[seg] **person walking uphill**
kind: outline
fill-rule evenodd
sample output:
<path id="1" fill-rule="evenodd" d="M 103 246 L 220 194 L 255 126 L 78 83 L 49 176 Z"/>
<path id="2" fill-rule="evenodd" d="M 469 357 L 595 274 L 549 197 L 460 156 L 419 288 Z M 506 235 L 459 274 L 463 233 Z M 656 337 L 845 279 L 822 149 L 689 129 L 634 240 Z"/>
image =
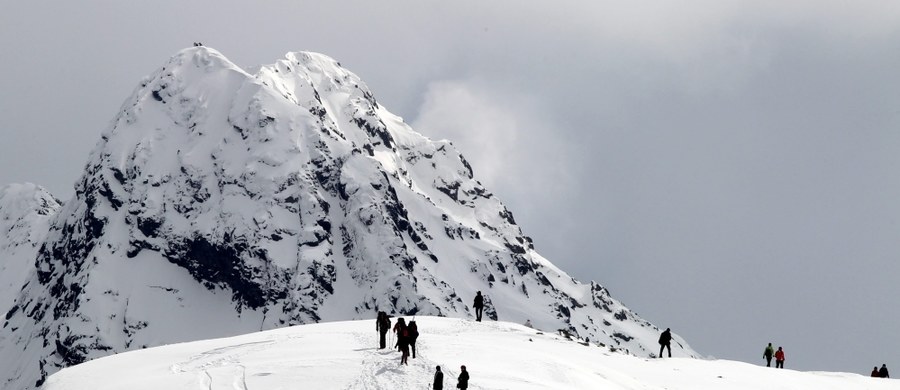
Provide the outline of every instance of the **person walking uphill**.
<path id="1" fill-rule="evenodd" d="M 404 318 L 400 317 L 397 321 L 392 330 L 396 335 L 397 340 L 394 346 L 400 351 L 401 340 L 402 336 L 406 329 L 406 324 Z"/>
<path id="2" fill-rule="evenodd" d="M 376 330 L 380 333 L 379 345 L 379 349 L 383 349 L 386 348 L 386 336 L 387 332 L 391 329 L 391 322 L 388 316 L 385 312 L 381 311 L 378 315 L 376 322 Z"/>
<path id="3" fill-rule="evenodd" d="M 434 375 L 433 386 L 433 390 L 442 390 L 443 388 L 443 374 L 441 370 L 440 366 L 436 366 L 436 371 Z"/>
<path id="4" fill-rule="evenodd" d="M 783 347 L 778 347 L 778 349 L 775 353 L 776 364 L 776 368 L 779 368 L 784 369 L 785 354 L 782 348 Z"/>
<path id="5" fill-rule="evenodd" d="M 482 318 L 482 314 L 484 305 L 483 295 L 482 297 L 481 291 L 478 291 L 474 299 L 473 308 L 474 306 L 476 317 L 476 321 L 480 322 Z"/>
<path id="6" fill-rule="evenodd" d="M 668 357 L 672 358 L 671 357 L 671 348 L 670 344 L 672 338 L 670 328 L 667 328 L 660 336 L 659 340 L 659 344 L 661 345 L 659 353 L 659 358 L 663 358 L 663 350 L 668 347 Z"/>
<path id="7" fill-rule="evenodd" d="M 408 365 L 409 349 L 409 336 L 408 329 L 403 318 L 399 318 L 394 328 L 394 331 L 397 332 L 397 337 L 398 341 L 397 346 L 401 353 L 401 358 L 400 365 Z"/>
<path id="8" fill-rule="evenodd" d="M 410 348 L 412 357 L 414 360 L 416 357 L 416 341 L 419 334 L 417 329 L 417 325 L 415 320 L 411 320 L 407 326 L 407 331 L 408 335 L 407 338 L 408 344 Z"/>
<path id="9" fill-rule="evenodd" d="M 885 363 L 883 364 L 879 371 L 879 377 L 884 378 L 889 378 L 889 373 Z"/>
<path id="10" fill-rule="evenodd" d="M 462 364 L 461 368 L 461 372 L 458 378 L 457 388 L 463 390 L 467 389 L 468 387 L 469 374 L 466 370 L 466 366 Z"/>
<path id="11" fill-rule="evenodd" d="M 765 349 L 764 354 L 764 358 L 766 359 L 767 363 L 767 367 L 771 367 L 771 361 L 774 355 L 774 349 L 771 343 L 768 343 L 768 345 Z"/>

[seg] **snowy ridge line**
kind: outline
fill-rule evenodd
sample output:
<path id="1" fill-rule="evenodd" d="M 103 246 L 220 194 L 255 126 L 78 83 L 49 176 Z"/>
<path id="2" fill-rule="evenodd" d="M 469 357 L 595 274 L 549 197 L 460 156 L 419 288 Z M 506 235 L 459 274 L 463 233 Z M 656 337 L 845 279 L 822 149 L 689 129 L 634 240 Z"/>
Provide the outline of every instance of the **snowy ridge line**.
<path id="1" fill-rule="evenodd" d="M 138 85 L 93 149 L 72 198 L 63 205 L 37 186 L 19 187 L 0 201 L 0 214 L 15 222 L 0 236 L 0 254 L 22 272 L 0 275 L 0 307 L 6 314 L 0 333 L 0 388 L 17 390 L 39 388 L 49 375 L 61 369 L 125 351 L 310 323 L 371 318 L 379 311 L 399 314 L 472 318 L 472 300 L 478 290 L 485 294 L 485 319 L 530 322 L 541 329 L 556 329 L 642 357 L 656 354 L 659 329 L 617 301 L 598 282 L 580 283 L 540 255 L 516 222 L 512 212 L 478 181 L 474 169 L 449 141 L 434 141 L 422 136 L 382 106 L 361 79 L 327 55 L 297 51 L 250 74 L 213 49 L 196 46 L 180 51 Z M 672 351 L 677 356 L 699 356 L 676 334 Z"/>
<path id="2" fill-rule="evenodd" d="M 201 341 L 135 351 L 99 359 L 63 370 L 48 379 L 44 390 L 183 389 L 261 389 L 306 388 L 346 390 L 412 389 L 431 388 L 435 367 L 439 365 L 444 373 L 443 389 L 454 389 L 460 365 L 465 365 L 471 376 L 469 389 L 511 389 L 704 390 L 780 388 L 830 390 L 863 389 L 876 390 L 897 388 L 896 381 L 845 373 L 799 372 L 788 369 L 780 370 L 733 361 L 680 358 L 650 359 L 612 352 L 595 344 L 586 346 L 553 334 L 506 322 L 475 322 L 467 320 L 420 316 L 416 320 L 420 327 L 418 355 L 408 366 L 399 366 L 400 353 L 392 348 L 380 350 L 372 320 L 337 322 L 298 326 L 222 339 Z M 184 370 L 169 370 L 173 362 L 188 361 L 198 356 L 221 355 L 226 351 L 229 358 Z"/>

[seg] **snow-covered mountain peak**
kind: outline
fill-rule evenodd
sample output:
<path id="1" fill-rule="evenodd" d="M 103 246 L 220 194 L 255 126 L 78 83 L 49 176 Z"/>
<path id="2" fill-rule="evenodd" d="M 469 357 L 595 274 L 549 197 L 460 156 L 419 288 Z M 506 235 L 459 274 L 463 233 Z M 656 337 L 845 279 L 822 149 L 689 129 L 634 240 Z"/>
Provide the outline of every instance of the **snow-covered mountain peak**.
<path id="1" fill-rule="evenodd" d="M 13 304 L 19 291 L 33 273 L 36 254 L 44 241 L 52 218 L 56 215 L 62 205 L 45 188 L 29 183 L 11 184 L 0 187 L 0 311 L 5 314 Z"/>
<path id="2" fill-rule="evenodd" d="M 397 314 L 472 317 L 472 299 L 479 290 L 486 295 L 485 318 L 532 323 L 541 329 L 562 330 L 642 356 L 655 352 L 659 330 L 611 297 L 599 283 L 580 283 L 537 253 L 532 242 L 517 225 L 511 211 L 475 178 L 473 169 L 450 142 L 426 139 L 378 103 L 363 82 L 328 56 L 300 51 L 248 74 L 212 48 L 196 47 L 180 51 L 136 88 L 91 153 L 73 198 L 48 219 L 49 226 L 31 239 L 33 271 L 16 296 L 0 334 L 0 375 L 15 389 L 39 385 L 50 372 L 100 356 L 136 348 L 230 335 L 297 324 L 373 317 L 378 310 Z M 676 336 L 676 353 L 692 356 L 696 354 Z"/>
<path id="3" fill-rule="evenodd" d="M 7 250 L 11 246 L 39 242 L 42 229 L 34 224 L 48 219 L 55 214 L 60 207 L 60 202 L 56 199 L 44 188 L 31 183 L 16 184 L 0 186 L 0 232 L 5 233 L 0 236 L 0 251 Z"/>

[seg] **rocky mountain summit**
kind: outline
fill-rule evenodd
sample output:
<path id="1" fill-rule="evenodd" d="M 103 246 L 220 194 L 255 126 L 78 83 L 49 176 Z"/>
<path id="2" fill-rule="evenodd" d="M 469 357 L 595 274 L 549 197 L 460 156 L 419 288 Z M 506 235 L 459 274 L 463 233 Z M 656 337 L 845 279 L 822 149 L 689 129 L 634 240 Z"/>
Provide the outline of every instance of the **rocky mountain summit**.
<path id="1" fill-rule="evenodd" d="M 0 250 L 5 268 L 22 271 L 0 280 L 6 314 L 0 337 L 0 382 L 8 389 L 34 388 L 61 368 L 117 352 L 177 342 L 213 338 L 305 323 L 372 318 L 379 309 L 398 315 L 472 316 L 472 298 L 480 289 L 489 301 L 485 317 L 522 323 L 528 318 L 538 329 L 560 330 L 645 357 L 655 353 L 659 330 L 618 302 L 599 283 L 580 283 L 539 255 L 505 206 L 475 179 L 473 169 L 450 142 L 428 140 L 381 106 L 359 78 L 325 55 L 297 51 L 251 75 L 211 48 L 194 47 L 180 52 L 138 86 L 93 150 L 72 199 L 62 204 L 34 185 L 9 185 L 0 194 Z M 695 353 L 676 336 L 675 353 L 691 357 Z"/>

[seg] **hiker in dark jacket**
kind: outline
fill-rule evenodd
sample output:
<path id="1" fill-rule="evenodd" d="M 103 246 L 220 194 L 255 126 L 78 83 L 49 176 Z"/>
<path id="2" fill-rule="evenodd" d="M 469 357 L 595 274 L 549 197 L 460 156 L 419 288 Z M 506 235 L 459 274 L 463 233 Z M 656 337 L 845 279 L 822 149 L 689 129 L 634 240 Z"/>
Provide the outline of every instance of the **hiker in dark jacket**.
<path id="1" fill-rule="evenodd" d="M 407 327 L 403 318 L 399 318 L 394 328 L 397 333 L 398 344 L 397 345 L 401 353 L 401 358 L 400 365 L 408 365 L 409 349 L 409 332 Z"/>
<path id="2" fill-rule="evenodd" d="M 668 357 L 671 357 L 671 348 L 670 344 L 672 338 L 670 328 L 667 328 L 661 335 L 659 339 L 659 344 L 661 345 L 659 354 L 659 358 L 663 358 L 663 350 L 668 347 Z"/>
<path id="3" fill-rule="evenodd" d="M 405 333 L 406 327 L 405 319 L 401 317 L 397 319 L 397 321 L 393 328 L 393 332 L 397 334 L 396 335 L 397 340 L 394 347 L 396 347 L 400 352 L 401 339 L 403 338 L 402 334 Z"/>
<path id="4" fill-rule="evenodd" d="M 436 371 L 434 375 L 433 386 L 433 390 L 442 390 L 443 388 L 443 374 L 441 370 L 440 366 L 436 366 Z"/>
<path id="5" fill-rule="evenodd" d="M 467 389 L 468 385 L 469 375 L 467 371 L 466 370 L 466 366 L 462 364 L 461 368 L 461 372 L 458 378 L 457 388 L 463 390 Z"/>
<path id="6" fill-rule="evenodd" d="M 876 365 L 874 368 L 873 366 L 873 370 L 871 373 L 871 377 L 880 377 L 880 373 L 878 368 Z"/>
<path id="7" fill-rule="evenodd" d="M 886 364 L 883 364 L 879 371 L 879 376 L 882 378 L 889 378 L 889 373 L 887 367 L 886 369 Z"/>
<path id="8" fill-rule="evenodd" d="M 416 341 L 419 334 L 417 329 L 417 325 L 415 320 L 411 320 L 407 327 L 408 335 L 408 342 L 411 352 L 412 358 L 415 359 L 416 357 Z"/>
<path id="9" fill-rule="evenodd" d="M 408 360 L 410 352 L 409 347 L 409 345 L 407 341 L 402 341 L 399 347 L 401 354 L 400 366 L 401 365 L 408 365 Z"/>
<path id="10" fill-rule="evenodd" d="M 379 333 L 380 337 L 379 342 L 379 349 L 383 349 L 386 348 L 386 336 L 387 332 L 391 329 L 391 322 L 388 315 L 383 311 L 378 313 L 378 317 L 376 321 L 376 329 Z"/>
<path id="11" fill-rule="evenodd" d="M 766 359 L 767 363 L 767 367 L 771 367 L 771 361 L 774 355 L 774 348 L 771 343 L 768 343 L 768 346 L 765 348 L 764 353 L 764 358 Z"/>
<path id="12" fill-rule="evenodd" d="M 480 290 L 478 291 L 474 300 L 473 306 L 475 310 L 476 317 L 476 321 L 480 322 L 482 318 L 482 314 L 484 305 L 483 297 Z"/>

